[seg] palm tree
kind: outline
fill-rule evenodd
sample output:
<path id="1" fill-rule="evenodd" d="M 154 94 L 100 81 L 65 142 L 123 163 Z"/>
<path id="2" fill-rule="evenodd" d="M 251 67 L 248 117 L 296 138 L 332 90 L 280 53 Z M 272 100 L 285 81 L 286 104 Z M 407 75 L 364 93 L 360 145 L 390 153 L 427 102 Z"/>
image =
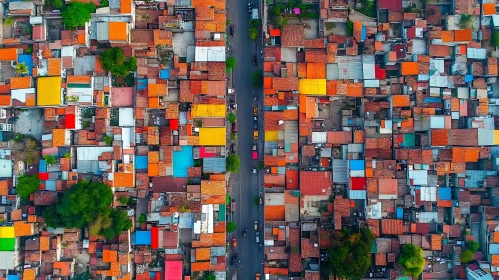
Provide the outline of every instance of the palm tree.
<path id="1" fill-rule="evenodd" d="M 20 63 L 16 64 L 16 73 L 21 74 L 19 75 L 24 75 L 29 74 L 29 70 L 26 64 L 24 63 Z"/>

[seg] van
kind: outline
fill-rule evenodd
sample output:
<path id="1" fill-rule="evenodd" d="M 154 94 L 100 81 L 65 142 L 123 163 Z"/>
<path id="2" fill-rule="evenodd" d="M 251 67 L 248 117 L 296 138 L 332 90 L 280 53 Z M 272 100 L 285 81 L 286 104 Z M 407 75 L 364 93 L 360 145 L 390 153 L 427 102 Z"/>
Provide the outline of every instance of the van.
<path id="1" fill-rule="evenodd" d="M 259 18 L 258 11 L 258 9 L 257 8 L 253 8 L 252 11 L 251 19 L 256 20 Z"/>
<path id="2" fill-rule="evenodd" d="M 259 233 L 256 233 L 256 243 L 259 243 L 260 242 L 259 237 Z"/>

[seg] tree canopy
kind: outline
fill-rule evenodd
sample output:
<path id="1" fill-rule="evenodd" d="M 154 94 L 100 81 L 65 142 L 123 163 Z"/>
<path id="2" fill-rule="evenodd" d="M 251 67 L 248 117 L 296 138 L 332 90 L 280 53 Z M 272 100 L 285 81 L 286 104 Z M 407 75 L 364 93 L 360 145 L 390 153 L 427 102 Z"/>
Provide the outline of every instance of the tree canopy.
<path id="1" fill-rule="evenodd" d="M 55 157 L 51 155 L 45 155 L 44 158 L 47 164 L 55 164 L 57 161 Z"/>
<path id="2" fill-rule="evenodd" d="M 412 276 L 416 278 L 422 273 L 425 263 L 425 261 L 423 257 L 423 253 L 422 249 L 412 244 L 407 244 L 402 246 L 400 255 L 399 262 L 402 266 L 404 274 Z"/>
<path id="3" fill-rule="evenodd" d="M 467 250 L 462 251 L 461 256 L 461 262 L 463 263 L 467 263 L 472 261 L 474 257 L 474 253 L 469 249 L 465 249 Z"/>
<path id="4" fill-rule="evenodd" d="M 20 63 L 17 63 L 16 66 L 16 73 L 21 75 L 25 75 L 29 74 L 29 70 L 27 66 L 24 62 Z"/>
<path id="5" fill-rule="evenodd" d="M 51 205 L 44 210 L 43 216 L 47 225 L 51 227 L 80 228 L 89 225 L 91 234 L 98 234 L 103 235 L 109 239 L 132 227 L 131 221 L 127 217 L 127 212 L 110 208 L 113 198 L 112 191 L 110 187 L 102 183 L 96 182 L 82 181 L 72 186 L 64 193 L 63 197 L 56 202 L 56 204 Z"/>
<path id="6" fill-rule="evenodd" d="M 236 66 L 236 59 L 234 57 L 230 57 L 226 59 L 226 71 L 229 72 Z"/>
<path id="7" fill-rule="evenodd" d="M 86 22 L 90 21 L 91 17 L 91 13 L 93 13 L 97 10 L 95 4 L 91 3 L 86 3 L 74 1 L 69 4 L 66 9 L 62 11 L 61 15 L 63 19 L 63 23 L 65 24 L 66 29 L 73 30 L 79 27 L 83 27 Z"/>
<path id="8" fill-rule="evenodd" d="M 137 67 L 137 59 L 134 57 L 125 57 L 121 48 L 109 48 L 102 52 L 100 56 L 100 61 L 104 70 L 111 72 L 114 75 L 118 77 L 124 77 L 128 75 L 131 71 L 135 71 Z"/>
<path id="9" fill-rule="evenodd" d="M 492 32 L 491 41 L 492 46 L 497 47 L 499 47 L 499 30 L 495 30 Z"/>
<path id="10" fill-rule="evenodd" d="M 226 170 L 229 172 L 233 172 L 233 173 L 237 172 L 240 166 L 240 157 L 234 154 L 230 154 L 226 159 Z"/>
<path id="11" fill-rule="evenodd" d="M 371 263 L 371 255 L 372 243 L 374 237 L 369 229 L 363 229 L 358 233 L 353 233 L 348 230 L 345 230 L 336 234 L 331 242 L 330 257 L 330 271 L 332 275 L 349 280 L 361 279 L 367 272 Z"/>
<path id="12" fill-rule="evenodd" d="M 258 87 L 263 87 L 263 75 L 262 71 L 258 70 L 255 70 L 252 74 L 252 82 L 253 86 Z"/>
<path id="13" fill-rule="evenodd" d="M 32 136 L 26 135 L 18 134 L 14 140 L 13 150 L 12 151 L 14 157 L 20 161 L 24 161 L 28 164 L 35 164 L 39 162 L 40 156 L 40 151 L 37 143 Z"/>
<path id="14" fill-rule="evenodd" d="M 468 29 L 472 27 L 473 25 L 473 16 L 466 14 L 462 14 L 460 18 L 459 25 L 462 29 Z"/>
<path id="15" fill-rule="evenodd" d="M 236 223 L 234 222 L 230 222 L 228 223 L 227 224 L 227 231 L 228 233 L 232 233 L 235 232 L 236 228 Z"/>
<path id="16" fill-rule="evenodd" d="M 28 199 L 31 194 L 39 190 L 40 182 L 38 175 L 33 175 L 31 176 L 27 175 L 23 175 L 19 177 L 18 177 L 16 189 L 17 194 L 22 198 L 24 199 Z"/>
<path id="17" fill-rule="evenodd" d="M 480 246 L 481 245 L 477 242 L 473 240 L 470 240 L 466 242 L 466 248 L 470 250 L 474 253 L 476 253 L 478 250 Z"/>
<path id="18" fill-rule="evenodd" d="M 228 119 L 230 123 L 235 123 L 236 121 L 236 117 L 234 113 L 231 113 L 228 115 Z"/>

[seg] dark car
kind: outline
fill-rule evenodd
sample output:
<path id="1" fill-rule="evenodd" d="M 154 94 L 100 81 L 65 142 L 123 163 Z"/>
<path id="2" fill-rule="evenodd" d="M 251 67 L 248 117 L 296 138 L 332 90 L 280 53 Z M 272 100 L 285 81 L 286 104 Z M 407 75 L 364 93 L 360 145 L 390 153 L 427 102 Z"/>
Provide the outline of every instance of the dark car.
<path id="1" fill-rule="evenodd" d="M 238 254 L 237 253 L 235 254 L 231 257 L 231 265 L 234 266 L 239 262 L 238 258 Z"/>
<path id="2" fill-rule="evenodd" d="M 230 36 L 233 36 L 235 32 L 235 26 L 234 25 L 230 25 L 229 29 L 230 33 Z"/>
<path id="3" fill-rule="evenodd" d="M 257 66 L 257 59 L 255 54 L 252 59 L 252 64 L 253 66 Z"/>
<path id="4" fill-rule="evenodd" d="M 232 123 L 232 130 L 233 132 L 237 132 L 237 124 L 236 123 Z"/>
<path id="5" fill-rule="evenodd" d="M 236 152 L 236 144 L 234 143 L 232 144 L 231 145 L 231 153 L 235 154 Z"/>
<path id="6" fill-rule="evenodd" d="M 255 120 L 253 122 L 253 128 L 254 130 L 258 130 L 258 122 L 259 121 Z"/>

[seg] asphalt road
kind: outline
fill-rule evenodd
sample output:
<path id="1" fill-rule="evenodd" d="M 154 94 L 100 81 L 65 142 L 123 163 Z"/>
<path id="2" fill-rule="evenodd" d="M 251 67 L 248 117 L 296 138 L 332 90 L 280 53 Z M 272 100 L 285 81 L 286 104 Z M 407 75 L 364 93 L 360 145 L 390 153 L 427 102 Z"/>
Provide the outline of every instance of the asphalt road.
<path id="1" fill-rule="evenodd" d="M 230 266 L 230 258 L 228 259 L 229 271 L 228 279 L 235 279 L 237 274 L 237 280 L 254 279 L 257 272 L 263 276 L 263 206 L 254 204 L 253 200 L 255 196 L 263 196 L 263 170 L 258 170 L 256 175 L 252 173 L 253 167 L 258 168 L 258 161 L 253 161 L 251 153 L 253 142 L 253 105 L 258 105 L 259 111 L 258 121 L 259 137 L 258 142 L 259 160 L 263 160 L 263 119 L 261 111 L 263 107 L 263 89 L 254 88 L 251 82 L 252 73 L 258 67 L 252 66 L 252 57 L 256 54 L 259 69 L 263 69 L 263 60 L 261 56 L 262 46 L 261 37 L 255 42 L 250 39 L 248 33 L 250 17 L 246 0 L 241 1 L 230 1 L 227 13 L 235 28 L 234 36 L 229 38 L 230 46 L 230 52 L 236 60 L 236 66 L 232 74 L 232 83 L 236 93 L 238 138 L 237 143 L 237 153 L 240 157 L 241 163 L 239 171 L 232 176 L 232 197 L 236 202 L 236 211 L 232 217 L 236 222 L 236 231 L 230 238 L 234 237 L 238 240 L 235 248 L 231 245 L 231 251 L 230 257 L 237 252 L 241 262 L 236 266 Z M 256 243 L 256 233 L 254 229 L 255 221 L 258 221 L 260 243 Z M 248 234 L 244 238 L 240 235 L 248 227 Z M 254 1 L 252 6 L 261 6 L 260 2 Z M 253 100 L 258 97 L 256 101 Z"/>

